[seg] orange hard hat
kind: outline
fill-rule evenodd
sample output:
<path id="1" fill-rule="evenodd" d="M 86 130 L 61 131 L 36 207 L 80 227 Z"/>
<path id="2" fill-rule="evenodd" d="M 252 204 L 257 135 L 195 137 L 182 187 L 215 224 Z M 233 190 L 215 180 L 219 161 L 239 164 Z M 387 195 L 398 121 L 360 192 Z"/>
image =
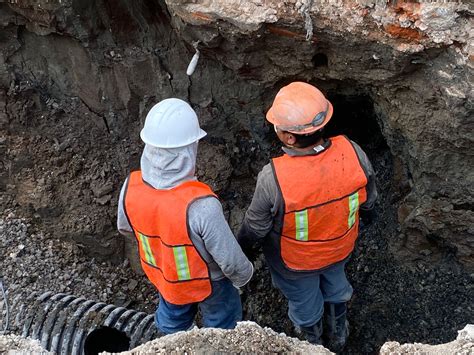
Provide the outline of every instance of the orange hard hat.
<path id="1" fill-rule="evenodd" d="M 306 134 L 315 132 L 323 128 L 333 115 L 333 106 L 317 88 L 309 84 L 302 82 L 294 82 L 280 89 L 276 96 L 272 105 L 266 115 L 267 120 L 281 130 L 297 134 Z"/>

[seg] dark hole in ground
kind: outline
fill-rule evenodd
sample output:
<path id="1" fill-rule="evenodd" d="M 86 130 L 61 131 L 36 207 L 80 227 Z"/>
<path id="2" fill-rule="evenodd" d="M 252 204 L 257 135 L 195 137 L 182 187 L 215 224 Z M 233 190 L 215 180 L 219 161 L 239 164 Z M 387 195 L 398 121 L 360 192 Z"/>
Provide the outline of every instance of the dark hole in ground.
<path id="1" fill-rule="evenodd" d="M 130 349 L 130 340 L 125 333 L 118 330 L 114 328 L 105 326 L 94 330 L 87 337 L 84 344 L 84 355 L 96 355 L 100 353 L 105 351 L 110 352 L 119 352 L 126 351 Z"/>
<path id="2" fill-rule="evenodd" d="M 326 55 L 322 53 L 318 53 L 314 55 L 312 59 L 312 63 L 315 68 L 322 67 L 327 67 L 328 65 L 328 59 Z"/>
<path id="3" fill-rule="evenodd" d="M 342 134 L 346 136 L 360 145 L 370 158 L 380 155 L 389 150 L 384 137 L 381 132 L 377 122 L 377 118 L 374 111 L 373 103 L 370 97 L 362 95 L 347 96 L 339 95 L 327 95 L 333 106 L 334 110 L 332 120 L 324 127 L 325 136 L 329 137 Z"/>

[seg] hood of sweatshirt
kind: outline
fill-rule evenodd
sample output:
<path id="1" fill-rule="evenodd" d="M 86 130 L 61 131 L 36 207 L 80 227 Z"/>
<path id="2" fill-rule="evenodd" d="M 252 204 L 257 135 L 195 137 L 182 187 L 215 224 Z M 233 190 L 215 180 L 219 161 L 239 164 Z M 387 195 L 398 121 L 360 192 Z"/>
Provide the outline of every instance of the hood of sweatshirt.
<path id="1" fill-rule="evenodd" d="M 157 189 L 170 189 L 184 182 L 198 180 L 195 176 L 195 169 L 198 143 L 196 142 L 186 146 L 177 148 L 159 148 L 146 144 L 142 154 L 140 163 L 143 179 L 152 186 Z"/>

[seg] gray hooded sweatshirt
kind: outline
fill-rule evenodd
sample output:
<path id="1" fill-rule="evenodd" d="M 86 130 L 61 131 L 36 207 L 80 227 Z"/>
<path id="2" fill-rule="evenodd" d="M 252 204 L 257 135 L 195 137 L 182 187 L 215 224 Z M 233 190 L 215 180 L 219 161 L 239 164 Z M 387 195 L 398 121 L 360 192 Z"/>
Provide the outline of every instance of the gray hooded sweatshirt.
<path id="1" fill-rule="evenodd" d="M 222 207 L 218 199 L 213 197 L 208 197 L 192 202 L 188 210 L 188 223 L 191 240 L 209 267 L 211 279 L 215 281 L 228 277 L 235 287 L 242 287 L 251 279 L 253 272 L 253 266 L 243 253 L 224 217 Z M 197 142 L 184 147 L 167 149 L 145 145 L 141 160 L 142 177 L 145 181 L 156 189 L 170 189 L 184 182 L 198 180 L 195 176 L 195 167 L 198 143 Z M 120 233 L 129 236 L 133 231 L 124 212 L 124 192 L 127 181 L 125 181 L 120 193 L 118 207 L 117 226 Z"/>

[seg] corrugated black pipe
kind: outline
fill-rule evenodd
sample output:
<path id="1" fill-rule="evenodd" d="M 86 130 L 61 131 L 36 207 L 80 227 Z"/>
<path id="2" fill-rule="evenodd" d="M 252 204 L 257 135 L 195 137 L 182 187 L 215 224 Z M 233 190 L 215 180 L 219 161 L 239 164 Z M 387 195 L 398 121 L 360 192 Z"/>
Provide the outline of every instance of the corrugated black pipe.
<path id="1" fill-rule="evenodd" d="M 56 294 L 47 292 L 39 296 L 35 295 L 26 296 L 20 294 L 11 298 L 10 307 L 12 315 L 10 320 L 12 331 L 19 333 L 24 337 L 28 337 L 39 340 L 44 348 L 57 354 L 72 355 L 92 354 L 99 350 L 120 351 L 131 349 L 156 337 L 157 334 L 153 315 L 86 299 L 62 293 Z M 89 350 L 85 351 L 86 338 Z"/>

